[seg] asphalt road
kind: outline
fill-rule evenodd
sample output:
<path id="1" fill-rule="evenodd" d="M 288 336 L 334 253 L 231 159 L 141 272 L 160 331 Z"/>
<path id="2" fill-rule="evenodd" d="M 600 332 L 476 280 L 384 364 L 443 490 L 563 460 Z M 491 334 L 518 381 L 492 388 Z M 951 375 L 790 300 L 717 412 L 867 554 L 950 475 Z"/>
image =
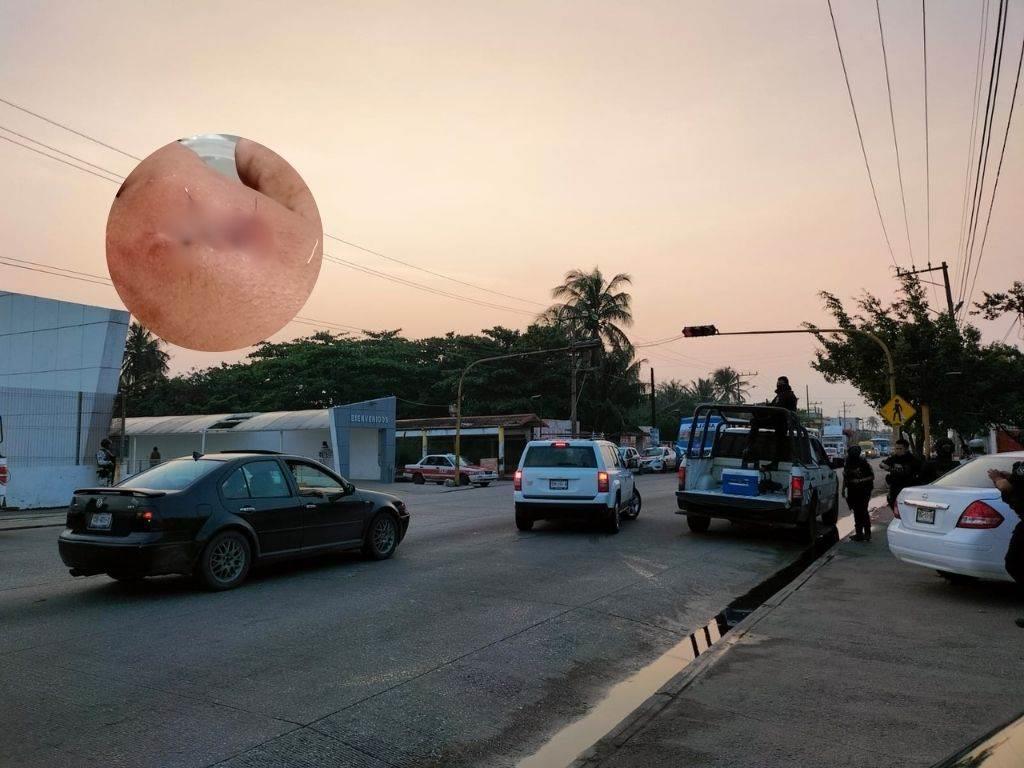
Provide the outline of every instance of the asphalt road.
<path id="1" fill-rule="evenodd" d="M 540 524 L 529 534 L 514 529 L 510 484 L 463 490 L 397 484 L 392 490 L 407 499 L 413 517 L 409 534 L 393 559 L 377 563 L 348 552 L 259 569 L 237 590 L 217 594 L 199 591 L 185 578 L 157 578 L 132 588 L 100 576 L 72 579 L 58 560 L 55 528 L 0 532 L 0 679 L 4 735 L 0 766 L 11 766 L 397 766 L 513 765 L 536 750 L 558 729 L 587 712 L 611 688 L 712 618 L 724 606 L 797 557 L 801 548 L 792 533 L 739 528 L 716 520 L 709 535 L 692 535 L 675 511 L 673 475 L 639 477 L 645 503 L 641 515 L 612 537 L 581 524 Z"/>

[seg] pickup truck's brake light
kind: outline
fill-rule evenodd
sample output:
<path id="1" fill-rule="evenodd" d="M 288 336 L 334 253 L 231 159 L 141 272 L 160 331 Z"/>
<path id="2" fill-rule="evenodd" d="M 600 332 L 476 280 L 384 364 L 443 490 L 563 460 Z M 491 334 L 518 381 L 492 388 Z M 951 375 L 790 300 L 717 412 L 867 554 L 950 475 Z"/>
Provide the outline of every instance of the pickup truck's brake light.
<path id="1" fill-rule="evenodd" d="M 609 476 L 607 472 L 603 471 L 599 471 L 597 476 L 598 482 L 598 492 L 601 493 L 609 492 Z"/>
<path id="2" fill-rule="evenodd" d="M 516 470 L 514 474 L 514 491 L 522 491 L 522 470 Z"/>
<path id="3" fill-rule="evenodd" d="M 801 476 L 792 476 L 790 484 L 790 500 L 792 501 L 801 500 L 803 496 L 804 486 L 804 478 Z"/>

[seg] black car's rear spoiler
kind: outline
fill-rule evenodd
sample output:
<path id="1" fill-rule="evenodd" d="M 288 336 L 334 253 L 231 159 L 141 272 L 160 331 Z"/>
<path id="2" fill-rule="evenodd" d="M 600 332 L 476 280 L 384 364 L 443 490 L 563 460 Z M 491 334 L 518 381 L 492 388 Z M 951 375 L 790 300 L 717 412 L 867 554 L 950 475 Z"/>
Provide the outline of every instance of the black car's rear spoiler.
<path id="1" fill-rule="evenodd" d="M 105 495 L 134 496 L 154 498 L 166 495 L 167 491 L 147 489 L 121 489 L 110 487 L 98 487 L 94 488 L 84 488 L 75 490 L 73 495 Z"/>

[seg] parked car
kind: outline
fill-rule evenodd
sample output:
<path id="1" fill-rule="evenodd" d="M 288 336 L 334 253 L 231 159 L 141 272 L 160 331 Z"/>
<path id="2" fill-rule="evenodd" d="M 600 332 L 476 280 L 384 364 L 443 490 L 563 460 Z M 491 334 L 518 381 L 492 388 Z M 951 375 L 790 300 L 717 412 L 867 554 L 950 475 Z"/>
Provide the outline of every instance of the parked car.
<path id="1" fill-rule="evenodd" d="M 423 484 L 428 481 L 443 484 L 447 481 L 456 482 L 455 458 L 453 454 L 437 454 L 424 456 L 418 463 L 404 465 L 404 474 L 416 484 Z M 467 485 L 471 483 L 477 486 L 484 487 L 498 479 L 497 472 L 471 463 L 463 457 L 460 461 L 458 485 Z"/>
<path id="2" fill-rule="evenodd" d="M 904 488 L 897 497 L 895 515 L 888 528 L 888 545 L 893 555 L 903 562 L 935 570 L 942 576 L 952 581 L 981 578 L 1012 582 L 1004 562 L 1011 534 L 1019 518 L 1002 499 L 987 474 L 991 468 L 1009 472 L 1014 462 L 1024 460 L 1024 452 L 1007 452 L 976 458 L 946 473 L 929 485 Z"/>
<path id="3" fill-rule="evenodd" d="M 838 518 L 839 483 L 833 464 L 821 442 L 809 436 L 795 415 L 784 409 L 765 406 L 702 405 L 695 410 L 695 421 L 710 412 L 722 418 L 714 436 L 709 456 L 695 456 L 691 446 L 687 448 L 684 464 L 679 470 L 679 483 L 676 495 L 679 514 L 685 514 L 690 531 L 706 532 L 713 517 L 737 521 L 788 525 L 802 528 L 808 541 L 813 542 L 817 536 L 819 522 L 826 527 L 834 526 Z M 744 468 L 745 458 L 750 457 L 750 423 L 753 418 L 766 426 L 759 428 L 753 452 L 758 458 L 756 467 Z M 771 424 L 785 428 L 786 436 L 780 442 Z"/>
<path id="4" fill-rule="evenodd" d="M 653 472 L 665 472 L 675 470 L 678 464 L 676 451 L 670 447 L 660 446 L 646 449 L 640 454 L 639 469 L 640 473 Z"/>
<path id="5" fill-rule="evenodd" d="M 639 468 L 640 459 L 640 455 L 636 448 L 629 446 L 619 446 L 618 452 L 626 467 L 631 469 L 635 469 Z"/>
<path id="6" fill-rule="evenodd" d="M 642 503 L 640 492 L 635 486 L 633 474 L 625 465 L 613 444 L 604 440 L 576 439 L 562 441 L 536 440 L 527 444 L 514 477 L 515 520 L 519 530 L 530 531 L 536 520 L 581 517 L 600 522 L 609 533 L 619 533 L 621 518 L 636 519 L 640 512 Z"/>
<path id="7" fill-rule="evenodd" d="M 294 557 L 334 549 L 361 548 L 367 556 L 377 560 L 391 557 L 406 534 L 410 516 L 403 501 L 388 494 L 361 490 L 317 462 L 302 457 L 255 451 L 199 455 L 171 460 L 140 473 L 112 487 L 85 488 L 75 491 L 68 510 L 65 529 L 58 539 L 59 555 L 74 577 L 105 573 L 117 580 L 130 581 L 161 574 L 191 574 L 216 591 L 239 586 L 254 563 Z"/>

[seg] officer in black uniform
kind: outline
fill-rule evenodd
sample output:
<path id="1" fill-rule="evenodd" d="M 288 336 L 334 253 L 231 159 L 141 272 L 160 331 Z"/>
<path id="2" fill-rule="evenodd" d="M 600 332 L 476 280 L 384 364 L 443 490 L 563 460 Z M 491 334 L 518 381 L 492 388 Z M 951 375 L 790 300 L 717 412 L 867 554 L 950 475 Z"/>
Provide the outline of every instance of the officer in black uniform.
<path id="1" fill-rule="evenodd" d="M 1006 570 L 1018 584 L 1024 585 L 1024 460 L 1013 463 L 1010 473 L 993 469 L 988 471 L 988 475 L 1004 500 L 1018 516 L 1019 520 L 1013 531 L 1005 559 Z M 1015 623 L 1024 629 L 1024 618 L 1018 618 Z"/>
<path id="2" fill-rule="evenodd" d="M 920 463 L 917 457 L 910 452 L 908 440 L 900 438 L 894 445 L 893 454 L 881 462 L 881 467 L 887 471 L 886 480 L 888 487 L 887 499 L 889 506 L 893 506 L 899 493 L 906 487 L 916 484 L 920 469 Z"/>
<path id="3" fill-rule="evenodd" d="M 922 469 L 919 482 L 923 484 L 931 483 L 946 473 L 959 466 L 960 462 L 953 458 L 954 446 L 953 441 L 946 436 L 936 441 L 935 447 L 936 453 L 935 457 L 926 461 Z"/>
<path id="4" fill-rule="evenodd" d="M 785 417 L 772 416 L 767 418 L 754 416 L 751 421 L 747 447 L 743 454 L 741 467 L 745 469 L 750 463 L 755 467 L 759 467 L 759 459 L 756 442 L 761 428 L 765 427 L 773 429 L 775 433 L 775 455 L 768 469 L 776 469 L 780 460 L 790 460 L 787 444 L 788 440 L 788 424 Z M 791 387 L 787 376 L 778 376 L 775 391 L 775 397 L 765 405 L 783 408 L 793 413 L 797 412 L 798 399 Z"/>
<path id="5" fill-rule="evenodd" d="M 847 457 L 843 471 L 843 483 L 842 494 L 853 513 L 855 525 L 855 534 L 852 538 L 853 541 L 871 541 L 871 524 L 868 505 L 874 485 L 874 473 L 872 467 L 862 455 L 860 446 L 852 446 L 848 449 Z"/>

